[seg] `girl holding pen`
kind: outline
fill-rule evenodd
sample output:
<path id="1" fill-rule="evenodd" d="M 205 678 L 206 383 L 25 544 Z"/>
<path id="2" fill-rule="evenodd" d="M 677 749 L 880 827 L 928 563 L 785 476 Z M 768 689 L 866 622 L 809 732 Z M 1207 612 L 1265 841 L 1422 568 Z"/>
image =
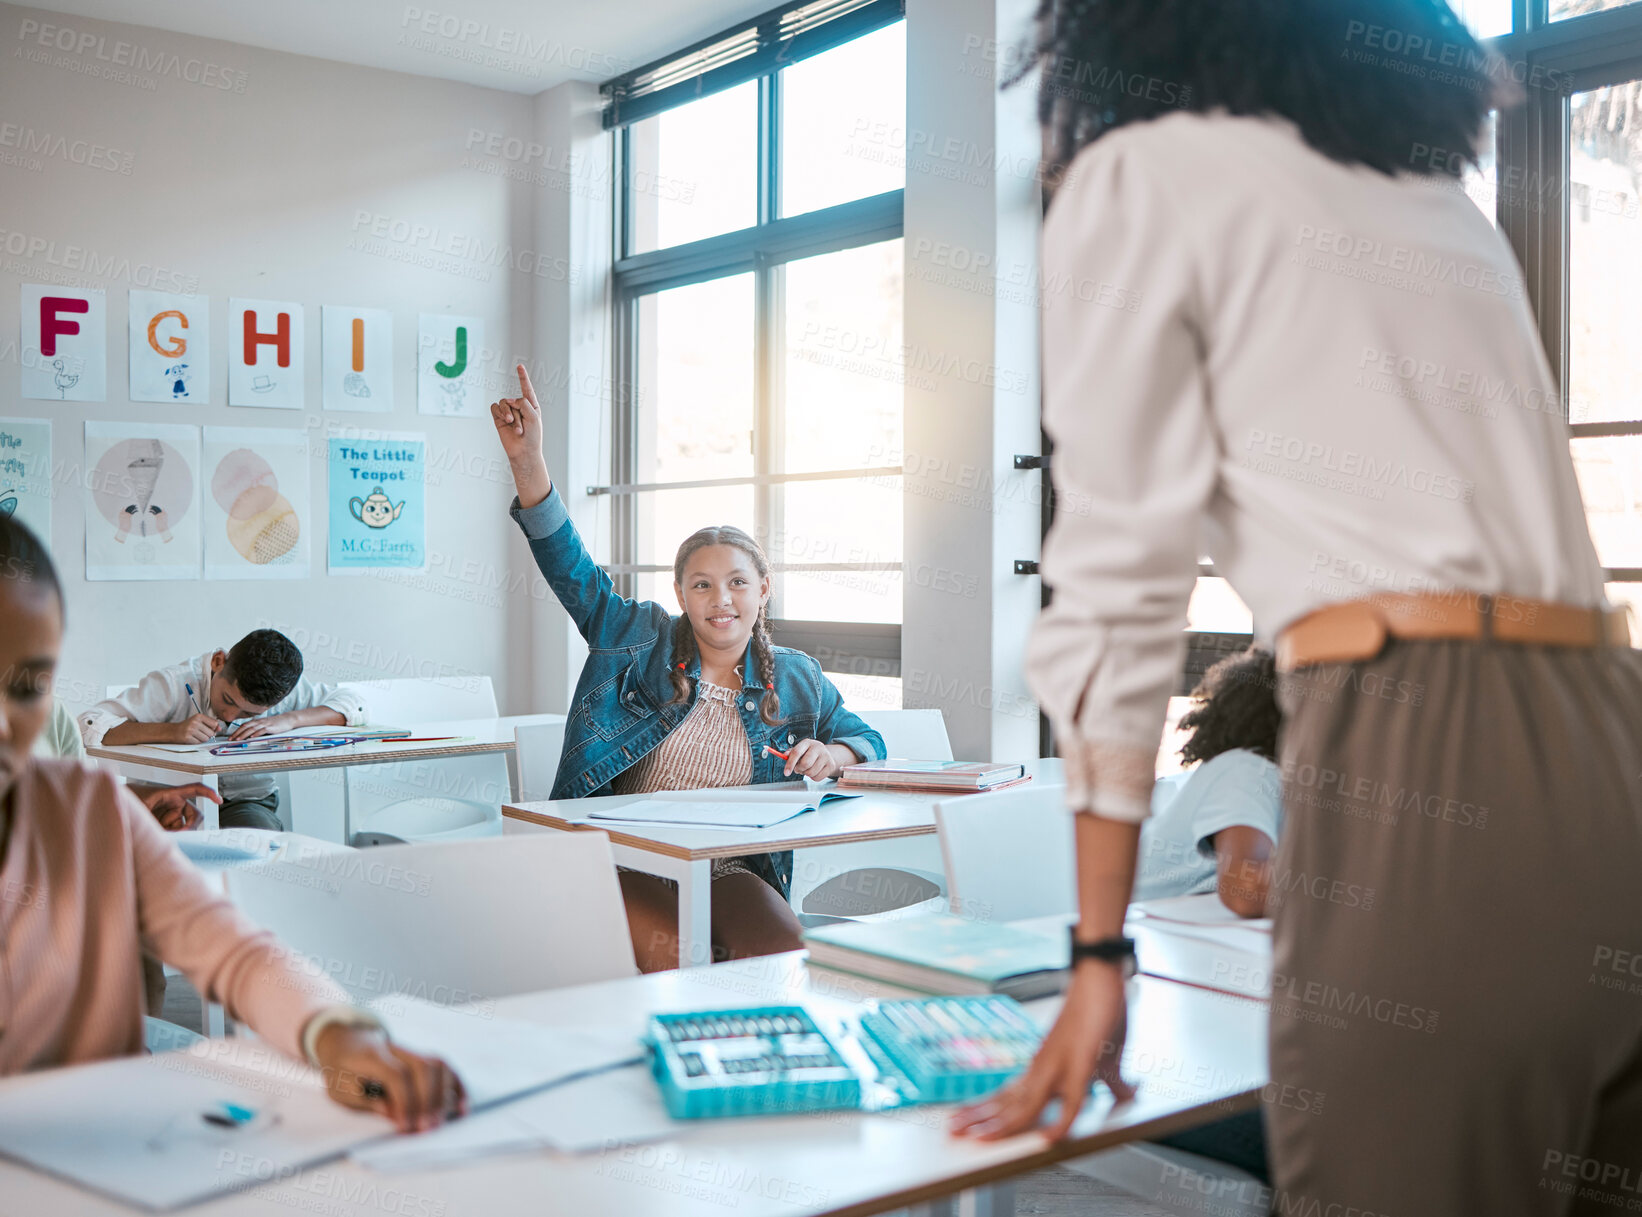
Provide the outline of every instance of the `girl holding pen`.
<path id="1" fill-rule="evenodd" d="M 677 615 L 661 604 L 624 599 L 586 549 L 548 473 L 542 453 L 542 415 L 527 372 L 519 366 L 520 397 L 497 400 L 490 409 L 519 494 L 511 509 L 546 580 L 588 643 L 590 652 L 577 683 L 552 798 L 745 785 L 805 777 L 820 780 L 835 776 L 844 765 L 885 756 L 882 738 L 850 710 L 813 657 L 772 643 L 767 623 L 771 568 L 761 547 L 741 529 L 726 525 L 703 528 L 682 542 L 673 565 Z M 791 851 L 722 860 L 713 867 L 711 937 L 715 958 L 746 957 L 800 948 L 799 924 L 786 899 L 792 876 Z M 624 870 L 620 876 L 636 959 L 646 972 L 674 967 L 678 958 L 676 885 L 659 877 Z"/>

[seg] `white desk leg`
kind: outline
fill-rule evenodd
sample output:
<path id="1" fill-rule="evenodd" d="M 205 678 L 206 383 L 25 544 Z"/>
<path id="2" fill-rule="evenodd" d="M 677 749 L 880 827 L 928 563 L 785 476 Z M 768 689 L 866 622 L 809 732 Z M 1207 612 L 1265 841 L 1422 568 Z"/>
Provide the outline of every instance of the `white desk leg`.
<path id="1" fill-rule="evenodd" d="M 338 769 L 341 779 L 342 825 L 342 844 L 352 847 L 351 813 L 348 776 L 351 771 L 350 767 L 344 766 Z"/>
<path id="2" fill-rule="evenodd" d="M 201 829 L 217 829 L 219 825 L 219 809 L 218 804 L 207 798 L 200 797 L 195 799 L 195 805 L 202 815 Z M 219 775 L 214 774 L 200 775 L 199 783 L 221 794 Z"/>
<path id="3" fill-rule="evenodd" d="M 1014 1217 L 1017 1210 L 1014 1181 L 1004 1181 L 971 1190 L 960 1195 L 958 1209 L 959 1217 Z"/>
<path id="4" fill-rule="evenodd" d="M 679 877 L 678 915 L 679 968 L 711 965 L 711 860 L 703 859 L 687 863 L 687 873 Z"/>
<path id="5" fill-rule="evenodd" d="M 908 1217 L 956 1217 L 957 1211 L 954 1198 L 949 1196 L 933 1200 L 923 1204 L 910 1207 L 904 1211 Z"/>

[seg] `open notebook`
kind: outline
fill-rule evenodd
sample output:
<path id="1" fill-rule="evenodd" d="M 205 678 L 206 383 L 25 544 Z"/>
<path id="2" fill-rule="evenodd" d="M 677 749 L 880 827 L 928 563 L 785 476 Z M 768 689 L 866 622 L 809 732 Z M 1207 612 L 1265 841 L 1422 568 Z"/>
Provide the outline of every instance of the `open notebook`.
<path id="1" fill-rule="evenodd" d="M 860 797 L 854 794 L 782 787 L 756 786 L 655 792 L 647 798 L 619 806 L 594 810 L 577 821 L 592 824 L 613 823 L 658 826 L 733 829 L 758 829 L 773 826 L 838 800 Z"/>

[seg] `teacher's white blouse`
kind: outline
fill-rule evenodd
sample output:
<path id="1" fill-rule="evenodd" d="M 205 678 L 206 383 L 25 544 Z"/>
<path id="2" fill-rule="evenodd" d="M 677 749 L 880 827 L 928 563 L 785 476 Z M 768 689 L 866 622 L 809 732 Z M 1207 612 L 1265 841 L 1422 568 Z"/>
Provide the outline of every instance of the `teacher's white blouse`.
<path id="1" fill-rule="evenodd" d="M 1053 439 L 1058 515 L 1044 546 L 1043 575 L 1055 592 L 1031 638 L 1030 679 L 1066 755 L 1072 806 L 1131 821 L 1146 817 L 1166 702 L 1184 660 L 1186 609 L 1200 557 L 1208 555 L 1252 609 L 1257 635 L 1268 639 L 1312 608 L 1377 592 L 1464 589 L 1588 605 L 1603 602 L 1602 575 L 1586 527 L 1559 399 L 1509 246 L 1455 183 L 1348 167 L 1312 151 L 1286 121 L 1184 113 L 1119 129 L 1082 151 L 1050 209 L 1043 236 L 1045 424 Z"/>

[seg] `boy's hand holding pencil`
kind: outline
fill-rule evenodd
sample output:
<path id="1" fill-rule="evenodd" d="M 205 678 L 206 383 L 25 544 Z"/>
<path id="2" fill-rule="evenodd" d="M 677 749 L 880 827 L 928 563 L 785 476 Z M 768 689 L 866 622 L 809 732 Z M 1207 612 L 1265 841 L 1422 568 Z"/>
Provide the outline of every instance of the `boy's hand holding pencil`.
<path id="1" fill-rule="evenodd" d="M 180 723 L 172 724 L 174 731 L 173 743 L 195 744 L 208 742 L 215 737 L 221 725 L 219 720 L 207 713 L 197 713 Z"/>

